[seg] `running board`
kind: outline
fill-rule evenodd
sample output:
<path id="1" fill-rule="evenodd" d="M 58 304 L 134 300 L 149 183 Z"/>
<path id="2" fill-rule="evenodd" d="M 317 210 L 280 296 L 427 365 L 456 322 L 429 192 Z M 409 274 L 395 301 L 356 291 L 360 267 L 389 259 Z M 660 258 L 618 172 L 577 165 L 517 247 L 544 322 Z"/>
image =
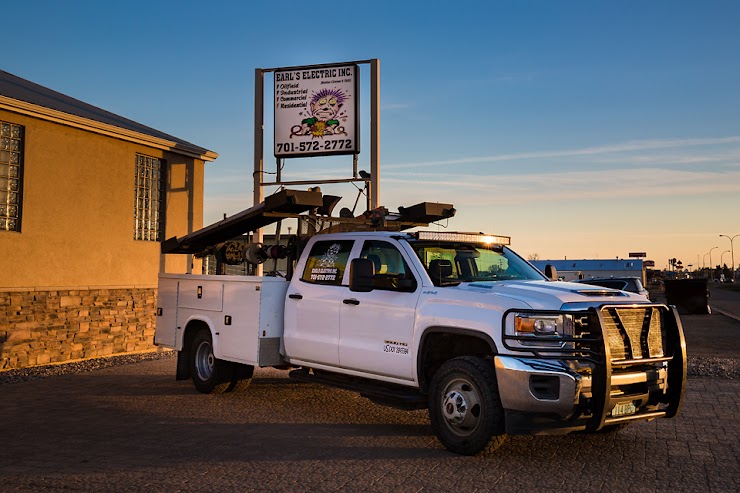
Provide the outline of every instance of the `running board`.
<path id="1" fill-rule="evenodd" d="M 375 381 L 358 377 L 348 376 L 330 372 L 312 370 L 301 368 L 289 372 L 289 377 L 295 380 L 308 383 L 317 383 L 356 392 L 375 403 L 403 410 L 415 410 L 428 408 L 426 397 L 417 390 L 399 385 L 379 383 Z"/>

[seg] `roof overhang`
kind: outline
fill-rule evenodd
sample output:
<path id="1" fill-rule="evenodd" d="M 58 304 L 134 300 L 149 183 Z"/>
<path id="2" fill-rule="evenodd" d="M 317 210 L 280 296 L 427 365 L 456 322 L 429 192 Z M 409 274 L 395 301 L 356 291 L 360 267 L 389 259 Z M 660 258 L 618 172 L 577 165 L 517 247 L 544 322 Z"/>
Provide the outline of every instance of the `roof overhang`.
<path id="1" fill-rule="evenodd" d="M 0 109 L 9 111 L 60 124 L 127 141 L 163 150 L 206 161 L 213 161 L 218 157 L 218 153 L 193 146 L 189 146 L 182 143 L 160 138 L 74 115 L 0 95 Z"/>

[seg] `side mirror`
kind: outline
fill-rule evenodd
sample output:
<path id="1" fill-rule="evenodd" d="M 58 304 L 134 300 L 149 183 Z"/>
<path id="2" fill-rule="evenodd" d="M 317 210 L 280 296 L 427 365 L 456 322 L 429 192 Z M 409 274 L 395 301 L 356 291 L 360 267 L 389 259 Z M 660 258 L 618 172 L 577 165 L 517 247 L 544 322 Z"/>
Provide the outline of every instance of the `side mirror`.
<path id="1" fill-rule="evenodd" d="M 558 280 L 558 276 L 556 268 L 552 265 L 548 263 L 545 267 L 545 274 L 549 279 L 553 281 L 557 281 Z"/>
<path id="2" fill-rule="evenodd" d="M 349 290 L 355 292 L 369 292 L 373 290 L 374 286 L 374 263 L 371 259 L 355 258 L 350 262 L 350 269 Z"/>

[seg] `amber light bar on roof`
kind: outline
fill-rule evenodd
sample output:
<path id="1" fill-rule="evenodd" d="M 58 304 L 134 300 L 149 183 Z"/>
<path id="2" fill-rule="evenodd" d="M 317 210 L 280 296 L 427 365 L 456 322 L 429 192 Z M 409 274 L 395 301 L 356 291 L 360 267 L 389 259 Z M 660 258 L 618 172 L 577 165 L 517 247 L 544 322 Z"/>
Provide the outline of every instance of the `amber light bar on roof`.
<path id="1" fill-rule="evenodd" d="M 413 234 L 419 240 L 440 241 L 478 243 L 489 244 L 510 245 L 511 238 L 506 236 L 487 235 L 482 233 L 469 233 L 447 232 L 441 232 L 421 231 Z"/>

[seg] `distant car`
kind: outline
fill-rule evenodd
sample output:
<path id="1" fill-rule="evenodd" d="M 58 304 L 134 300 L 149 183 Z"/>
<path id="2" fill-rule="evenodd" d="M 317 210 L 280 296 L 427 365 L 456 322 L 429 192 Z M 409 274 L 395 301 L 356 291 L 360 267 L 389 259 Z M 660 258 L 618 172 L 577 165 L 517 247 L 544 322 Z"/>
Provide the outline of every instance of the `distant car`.
<path id="1" fill-rule="evenodd" d="M 609 278 L 595 278 L 578 280 L 577 282 L 582 283 L 610 288 L 639 294 L 649 299 L 649 292 L 644 288 L 640 279 L 636 277 L 611 277 Z"/>

